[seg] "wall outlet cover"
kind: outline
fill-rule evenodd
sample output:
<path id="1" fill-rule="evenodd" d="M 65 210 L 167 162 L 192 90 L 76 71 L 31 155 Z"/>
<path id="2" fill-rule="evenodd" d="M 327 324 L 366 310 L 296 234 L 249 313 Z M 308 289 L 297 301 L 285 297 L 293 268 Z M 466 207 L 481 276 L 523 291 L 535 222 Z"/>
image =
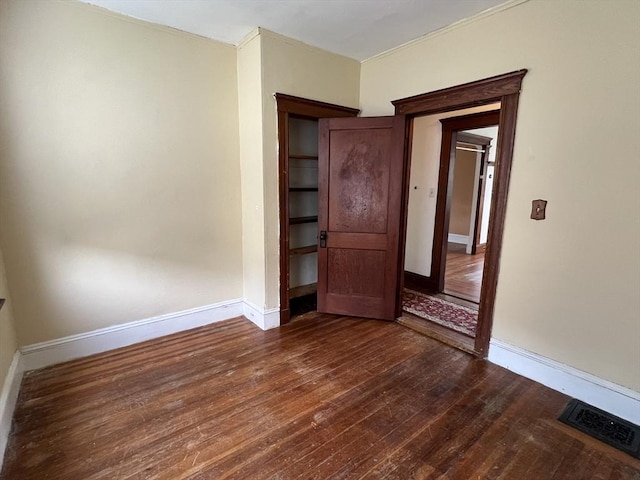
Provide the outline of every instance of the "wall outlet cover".
<path id="1" fill-rule="evenodd" d="M 545 218 L 547 200 L 538 199 L 532 201 L 531 219 L 538 220 L 544 220 Z"/>

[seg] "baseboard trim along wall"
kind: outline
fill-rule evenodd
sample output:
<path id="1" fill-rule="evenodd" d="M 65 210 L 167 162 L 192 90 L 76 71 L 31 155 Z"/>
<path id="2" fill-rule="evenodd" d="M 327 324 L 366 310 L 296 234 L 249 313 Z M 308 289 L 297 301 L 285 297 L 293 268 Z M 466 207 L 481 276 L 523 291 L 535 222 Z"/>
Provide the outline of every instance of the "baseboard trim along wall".
<path id="1" fill-rule="evenodd" d="M 555 361 L 496 339 L 491 339 L 488 357 L 489 361 L 569 396 L 583 401 L 627 420 L 640 426 L 640 393 L 600 378 L 596 376 Z"/>
<path id="2" fill-rule="evenodd" d="M 449 233 L 448 236 L 448 242 L 451 243 L 462 244 L 467 245 L 469 242 L 469 237 L 465 235 L 462 235 Z"/>
<path id="3" fill-rule="evenodd" d="M 74 359 L 126 346 L 167 335 L 244 315 L 242 299 L 235 299 L 174 313 L 105 328 L 22 347 L 20 349 L 23 359 L 24 369 L 27 371 L 41 368 Z"/>
<path id="4" fill-rule="evenodd" d="M 243 315 L 263 330 L 279 327 L 279 312 L 277 308 L 265 310 L 246 300 L 236 299 L 184 311 L 137 321 L 22 347 L 15 354 L 0 393 L 0 468 L 6 446 L 23 372 L 133 344 Z M 636 424 L 640 424 L 640 393 L 563 364 L 496 339 L 491 339 L 488 360 L 494 363 L 572 397 L 579 399 Z"/>
<path id="5" fill-rule="evenodd" d="M 264 310 L 243 299 L 235 299 L 227 301 L 105 328 L 22 347 L 16 352 L 0 393 L 0 468 L 2 463 L 21 382 L 24 372 L 91 355 L 122 347 L 244 315 L 248 319 L 264 330 L 280 326 L 279 309 Z"/>
<path id="6" fill-rule="evenodd" d="M 265 310 L 250 302 L 245 299 L 243 303 L 243 310 L 244 316 L 263 330 L 266 330 L 279 327 L 280 325 L 280 312 L 278 308 L 269 309 Z"/>
<path id="7" fill-rule="evenodd" d="M 5 451 L 8 441 L 13 415 L 15 408 L 24 371 L 24 365 L 20 351 L 16 351 L 13 357 L 12 362 L 7 373 L 0 392 L 0 470 L 1 470 Z"/>

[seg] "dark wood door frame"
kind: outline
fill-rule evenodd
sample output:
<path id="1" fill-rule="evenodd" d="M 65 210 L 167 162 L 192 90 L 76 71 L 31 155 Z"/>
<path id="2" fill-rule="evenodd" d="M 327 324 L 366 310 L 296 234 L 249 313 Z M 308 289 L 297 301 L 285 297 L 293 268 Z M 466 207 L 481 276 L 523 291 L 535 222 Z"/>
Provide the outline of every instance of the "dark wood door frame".
<path id="1" fill-rule="evenodd" d="M 435 236 L 441 234 L 448 238 L 448 227 L 446 231 L 434 229 L 434 246 L 431 257 L 431 270 L 428 276 L 409 271 L 404 271 L 404 280 L 409 288 L 426 293 L 438 293 L 443 291 L 446 259 L 446 251 L 447 243 L 442 244 L 441 239 Z M 441 219 L 440 226 L 442 226 L 442 215 L 445 215 L 444 225 L 449 226 L 449 220 L 452 190 L 452 178 L 448 183 L 442 176 L 442 168 L 453 176 L 454 164 L 445 164 L 441 162 L 439 168 L 440 174 L 438 183 L 446 185 L 447 190 L 445 196 L 443 188 L 439 186 L 436 208 L 436 220 Z M 483 166 L 487 157 L 486 150 L 491 142 L 491 138 L 464 132 L 457 132 L 458 141 L 482 147 L 485 151 L 482 157 Z M 448 141 L 444 146 L 444 135 L 441 144 L 441 151 L 451 151 L 451 156 L 446 156 L 446 163 L 455 160 L 456 142 Z M 482 173 L 481 175 L 475 217 L 476 224 L 480 214 L 479 209 L 482 196 Z M 474 235 L 472 250 L 472 254 L 476 253 L 477 240 Z M 448 120 L 444 118 L 441 122 Z M 446 202 L 442 200 L 446 197 Z M 438 225 L 437 221 L 434 225 Z M 437 269 L 433 265 L 437 265 Z"/>
<path id="2" fill-rule="evenodd" d="M 509 73 L 461 85 L 394 101 L 395 113 L 407 115 L 408 124 L 406 128 L 404 170 L 405 178 L 400 249 L 398 270 L 400 278 L 399 286 L 403 286 L 404 257 L 405 251 L 409 188 L 410 148 L 410 139 L 412 120 L 417 116 L 429 115 L 499 102 L 501 103 L 492 199 L 491 203 L 492 219 L 489 225 L 488 239 L 486 251 L 478 319 L 478 324 L 474 347 L 475 353 L 482 357 L 487 356 L 492 325 L 506 210 L 509 183 L 515 137 L 518 103 L 522 81 L 528 70 L 524 69 Z M 402 309 L 402 288 L 397 292 L 396 313 L 400 317 Z"/>
<path id="3" fill-rule="evenodd" d="M 360 110 L 351 108 L 279 93 L 275 94 L 277 106 L 279 161 L 279 193 L 280 241 L 280 325 L 288 323 L 290 318 L 289 275 L 290 262 L 289 255 L 290 246 L 289 237 L 289 116 L 301 118 L 313 119 L 339 117 L 356 117 Z"/>
<path id="4" fill-rule="evenodd" d="M 472 238 L 472 242 L 471 255 L 478 253 L 478 248 L 480 241 L 481 222 L 482 218 L 485 193 L 487 167 L 487 163 L 491 146 L 492 138 L 474 134 L 467 132 L 457 132 L 457 141 L 473 145 L 479 147 L 484 151 L 481 156 L 481 161 L 479 178 L 476 181 L 478 185 L 478 189 L 476 199 L 476 206 L 474 214 L 474 229 L 469 234 Z"/>
<path id="5" fill-rule="evenodd" d="M 441 155 L 440 161 L 436 210 L 434 225 L 434 236 L 432 252 L 431 277 L 438 293 L 445 289 L 445 274 L 450 214 L 451 210 L 456 150 L 455 149 L 458 138 L 458 131 L 465 129 L 493 126 L 498 124 L 500 116 L 500 110 L 495 110 L 476 114 L 441 119 L 442 127 Z"/>

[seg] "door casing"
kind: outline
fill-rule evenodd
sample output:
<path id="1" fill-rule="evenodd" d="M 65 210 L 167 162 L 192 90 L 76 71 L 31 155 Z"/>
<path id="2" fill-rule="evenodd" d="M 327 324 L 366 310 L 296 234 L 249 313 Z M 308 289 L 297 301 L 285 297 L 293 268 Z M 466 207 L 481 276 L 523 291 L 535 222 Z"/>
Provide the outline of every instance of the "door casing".
<path id="1" fill-rule="evenodd" d="M 356 117 L 360 110 L 347 107 L 312 100 L 276 92 L 275 97 L 277 105 L 279 168 L 279 200 L 280 276 L 280 324 L 283 325 L 289 322 L 290 318 L 289 275 L 290 262 L 289 255 L 289 150 L 289 117 L 294 116 L 301 118 L 316 119 L 330 117 Z"/>
<path id="2" fill-rule="evenodd" d="M 443 292 L 445 285 L 445 269 L 453 186 L 453 173 L 455 161 L 455 147 L 457 139 L 457 131 L 469 128 L 477 128 L 496 125 L 499 121 L 499 110 L 484 112 L 445 119 L 441 120 L 443 130 L 439 173 L 437 201 L 434 225 L 434 236 L 431 269 L 431 283 L 436 286 L 436 292 Z"/>
<path id="3" fill-rule="evenodd" d="M 470 235 L 473 235 L 471 249 L 470 254 L 476 255 L 480 241 L 481 220 L 483 213 L 483 202 L 485 194 L 487 165 L 490 151 L 492 138 L 464 132 L 457 132 L 457 142 L 462 142 L 474 145 L 485 151 L 481 155 L 479 176 L 474 180 L 478 186 L 478 190 L 476 198 L 476 205 L 473 216 L 474 216 L 470 230 Z"/>
<path id="4" fill-rule="evenodd" d="M 478 356 L 487 357 L 492 325 L 506 210 L 507 200 L 515 137 L 519 95 L 526 69 L 508 73 L 432 92 L 392 101 L 397 115 L 404 114 L 408 118 L 405 130 L 404 183 L 401 222 L 401 239 L 398 260 L 398 289 L 396 299 L 396 316 L 400 317 L 402 309 L 402 292 L 408 211 L 411 125 L 414 117 L 440 113 L 499 102 L 501 102 L 492 200 L 491 205 L 492 219 L 489 226 L 477 327 L 474 350 Z"/>

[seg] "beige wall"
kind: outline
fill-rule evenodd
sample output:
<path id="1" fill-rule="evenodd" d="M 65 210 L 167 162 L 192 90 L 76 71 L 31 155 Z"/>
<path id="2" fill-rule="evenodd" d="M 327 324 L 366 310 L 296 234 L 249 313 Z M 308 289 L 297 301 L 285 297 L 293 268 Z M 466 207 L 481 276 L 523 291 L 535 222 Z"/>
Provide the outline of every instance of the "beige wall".
<path id="1" fill-rule="evenodd" d="M 3 385 L 14 355 L 18 347 L 17 337 L 16 336 L 12 311 L 12 304 L 6 278 L 2 253 L 0 250 L 0 297 L 6 300 L 4 305 L 0 311 L 0 391 Z"/>
<path id="2" fill-rule="evenodd" d="M 469 234 L 473 200 L 477 153 L 460 150 L 456 152 L 456 157 L 454 167 L 454 178 L 451 202 L 451 208 L 449 228 L 449 233 L 459 235 L 468 236 Z"/>
<path id="3" fill-rule="evenodd" d="M 263 116 L 262 103 L 262 52 L 260 31 L 256 30 L 244 40 L 237 50 L 238 74 L 240 155 L 242 186 L 242 237 L 244 298 L 260 309 L 265 309 L 265 247 L 264 188 L 263 181 L 264 175 L 262 141 Z"/>
<path id="4" fill-rule="evenodd" d="M 525 78 L 521 98 L 493 328 L 493 337 L 622 385 L 640 392 L 640 215 L 640 167 L 637 138 L 640 127 L 640 57 L 636 54 L 640 35 L 640 1 L 601 2 L 568 0 L 557 2 L 534 0 L 462 25 L 364 62 L 361 73 L 361 107 L 366 116 L 393 112 L 388 101 L 523 68 L 531 69 Z M 548 199 L 547 220 L 537 222 L 529 219 L 531 199 Z"/>
<path id="5" fill-rule="evenodd" d="M 276 105 L 273 93 L 282 93 L 357 108 L 359 95 L 359 83 L 360 65 L 357 61 L 321 50 L 266 30 L 261 30 L 263 77 L 263 146 L 264 190 L 265 246 L 266 308 L 279 307 L 279 234 L 278 189 L 277 122 Z"/>
<path id="6" fill-rule="evenodd" d="M 236 59 L 234 47 L 106 13 L 100 9 L 74 2 L 42 1 L 3 1 L 0 5 L 0 201 L 0 239 L 11 289 L 19 343 L 23 345 L 242 297 L 242 246 Z"/>

